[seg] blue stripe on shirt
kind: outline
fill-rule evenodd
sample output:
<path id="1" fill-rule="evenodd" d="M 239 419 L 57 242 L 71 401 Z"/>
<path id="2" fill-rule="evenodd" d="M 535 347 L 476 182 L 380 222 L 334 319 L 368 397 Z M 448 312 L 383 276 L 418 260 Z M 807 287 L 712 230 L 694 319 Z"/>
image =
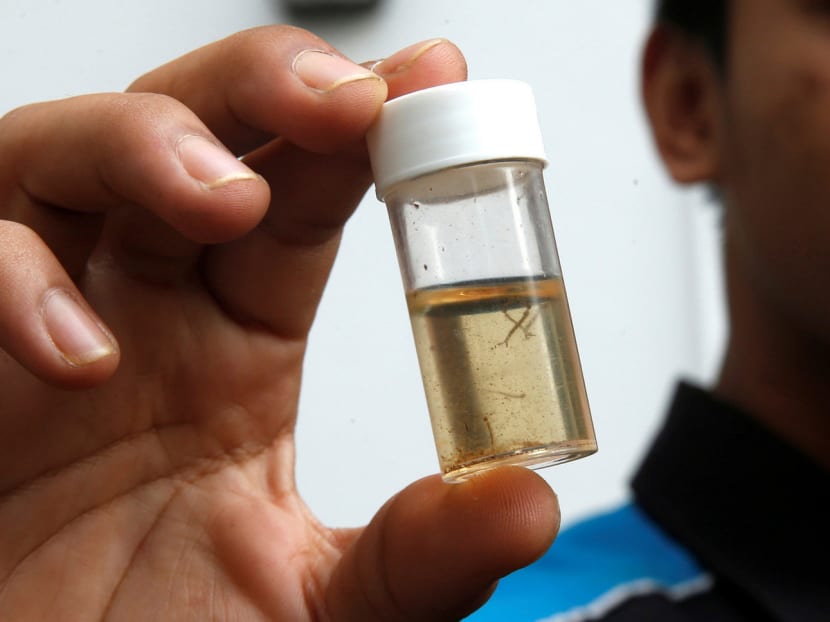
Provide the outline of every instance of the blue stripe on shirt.
<path id="1" fill-rule="evenodd" d="M 508 621 L 513 622 L 534 621 L 587 607 L 613 592 L 624 593 L 626 586 L 652 585 L 653 590 L 671 592 L 675 588 L 697 582 L 706 577 L 690 554 L 667 536 L 631 503 L 616 510 L 583 521 L 563 530 L 549 551 L 533 564 L 503 579 L 492 598 L 483 608 L 466 619 L 470 622 Z"/>

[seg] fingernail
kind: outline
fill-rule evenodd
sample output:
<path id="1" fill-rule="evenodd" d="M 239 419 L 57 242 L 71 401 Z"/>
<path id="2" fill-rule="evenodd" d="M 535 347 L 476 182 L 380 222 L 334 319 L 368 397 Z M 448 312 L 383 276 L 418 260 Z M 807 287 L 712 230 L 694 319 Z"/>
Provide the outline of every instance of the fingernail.
<path id="1" fill-rule="evenodd" d="M 198 135 L 185 135 L 178 140 L 176 147 L 178 156 L 183 166 L 189 175 L 201 183 L 208 190 L 216 189 L 235 181 L 258 179 L 257 174 L 239 160 L 230 152 L 206 138 Z"/>
<path id="2" fill-rule="evenodd" d="M 397 52 L 391 56 L 374 64 L 371 70 L 380 75 L 397 73 L 407 69 L 414 65 L 423 54 L 446 41 L 445 39 L 437 38 L 411 45 Z"/>
<path id="3" fill-rule="evenodd" d="M 375 69 L 383 63 L 387 59 L 383 58 L 379 58 L 377 59 L 361 62 L 360 66 L 365 68 L 375 73 Z"/>
<path id="4" fill-rule="evenodd" d="M 381 80 L 378 76 L 370 70 L 352 62 L 347 59 L 322 50 L 304 50 L 297 55 L 293 62 L 293 72 L 309 87 L 320 92 L 330 92 L 345 84 L 360 80 L 370 79 Z"/>
<path id="5" fill-rule="evenodd" d="M 52 289 L 45 295 L 41 311 L 44 324 L 51 341 L 66 361 L 73 366 L 84 366 L 114 354 L 117 350 L 114 341 L 98 322 L 68 291 L 61 289 Z"/>

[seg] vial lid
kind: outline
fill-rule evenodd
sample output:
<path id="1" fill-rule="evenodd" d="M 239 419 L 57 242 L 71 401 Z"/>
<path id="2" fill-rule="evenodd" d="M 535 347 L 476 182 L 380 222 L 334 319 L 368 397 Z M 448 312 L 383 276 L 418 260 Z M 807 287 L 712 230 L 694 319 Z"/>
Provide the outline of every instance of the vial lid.
<path id="1" fill-rule="evenodd" d="M 516 159 L 546 161 L 533 92 L 528 84 L 517 80 L 489 79 L 446 84 L 410 93 L 386 102 L 366 137 L 378 198 L 382 199 L 390 188 L 400 182 L 451 167 L 480 162 Z"/>

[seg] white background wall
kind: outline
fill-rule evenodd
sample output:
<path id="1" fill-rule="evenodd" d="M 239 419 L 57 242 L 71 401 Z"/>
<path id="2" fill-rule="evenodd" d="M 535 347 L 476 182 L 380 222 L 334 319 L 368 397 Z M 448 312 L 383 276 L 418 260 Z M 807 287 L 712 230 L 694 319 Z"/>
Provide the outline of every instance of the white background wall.
<path id="1" fill-rule="evenodd" d="M 706 382 L 714 373 L 723 333 L 714 208 L 701 205 L 700 193 L 681 192 L 669 183 L 657 162 L 646 131 L 637 92 L 637 65 L 650 10 L 649 0 L 383 0 L 369 13 L 308 18 L 289 14 L 280 0 L 145 0 L 129 3 L 106 0 L 0 0 L 0 114 L 23 103 L 89 92 L 121 90 L 137 75 L 190 49 L 246 27 L 288 21 L 315 30 L 357 61 L 382 57 L 412 42 L 443 35 L 459 44 L 469 58 L 470 78 L 505 77 L 528 80 L 536 90 L 544 136 L 551 162 L 546 174 L 554 223 L 600 447 L 596 456 L 541 472 L 559 492 L 565 522 L 623 499 L 627 480 L 670 395 L 672 385 L 679 375 Z M 328 523 L 354 525 L 364 523 L 389 496 L 412 480 L 436 471 L 437 465 L 389 229 L 383 207 L 370 193 L 350 224 L 310 342 L 298 434 L 298 482 L 312 509 Z"/>

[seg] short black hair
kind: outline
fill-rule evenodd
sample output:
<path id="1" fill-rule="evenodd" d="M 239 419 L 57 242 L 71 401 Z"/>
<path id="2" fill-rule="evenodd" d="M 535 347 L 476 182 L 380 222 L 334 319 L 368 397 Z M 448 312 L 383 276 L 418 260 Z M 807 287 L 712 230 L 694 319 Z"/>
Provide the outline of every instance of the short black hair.
<path id="1" fill-rule="evenodd" d="M 727 39 L 730 0 L 657 0 L 655 18 L 657 22 L 676 29 L 700 41 L 710 54 L 717 67 L 721 70 L 725 69 L 726 61 Z"/>

